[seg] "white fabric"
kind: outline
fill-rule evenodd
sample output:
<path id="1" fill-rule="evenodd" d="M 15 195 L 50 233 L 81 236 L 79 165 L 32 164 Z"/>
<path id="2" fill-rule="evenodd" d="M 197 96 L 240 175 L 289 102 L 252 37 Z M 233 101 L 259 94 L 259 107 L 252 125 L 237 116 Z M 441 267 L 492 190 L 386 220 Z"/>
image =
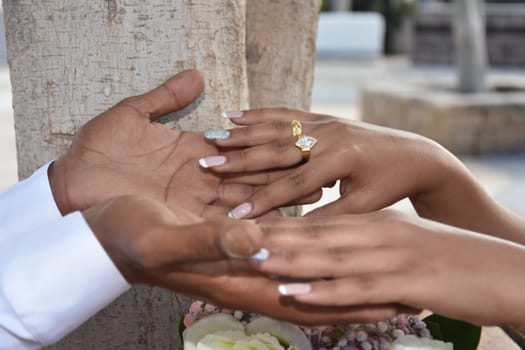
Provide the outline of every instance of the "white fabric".
<path id="1" fill-rule="evenodd" d="M 32 177 L 14 186 L 0 195 L 0 349 L 34 349 L 54 343 L 84 322 L 128 289 L 129 285 L 114 265 L 79 212 L 62 217 L 57 209 L 50 189 L 45 166 L 37 171 Z"/>

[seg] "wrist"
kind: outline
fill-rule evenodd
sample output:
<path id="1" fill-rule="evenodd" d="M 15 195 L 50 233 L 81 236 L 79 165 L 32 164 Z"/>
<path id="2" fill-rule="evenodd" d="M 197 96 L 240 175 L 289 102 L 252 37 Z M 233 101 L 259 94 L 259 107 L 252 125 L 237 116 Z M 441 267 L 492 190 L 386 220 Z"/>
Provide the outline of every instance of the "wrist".
<path id="1" fill-rule="evenodd" d="M 423 160 L 420 166 L 422 174 L 423 181 L 417 192 L 411 195 L 410 199 L 414 207 L 420 216 L 426 218 L 447 223 L 447 221 L 443 221 L 443 216 L 447 217 L 453 214 L 455 209 L 453 207 L 455 204 L 462 205 L 461 200 L 465 196 L 471 198 L 479 194 L 479 189 L 469 172 L 461 162 L 453 155 L 440 145 L 430 140 L 426 140 L 427 146 L 422 156 Z"/>
<path id="2" fill-rule="evenodd" d="M 66 169 L 61 158 L 51 164 L 48 169 L 48 176 L 50 188 L 57 207 L 63 216 L 74 211 L 70 206 L 67 194 Z"/>
<path id="3" fill-rule="evenodd" d="M 128 265 L 124 256 L 120 254 L 118 248 L 116 248 L 112 241 L 113 232 L 112 231 L 111 226 L 113 222 L 111 218 L 111 206 L 114 201 L 113 199 L 108 202 L 102 203 L 82 211 L 82 214 L 86 222 L 95 236 L 114 264 L 128 283 L 133 283 L 134 281 L 132 270 Z"/>

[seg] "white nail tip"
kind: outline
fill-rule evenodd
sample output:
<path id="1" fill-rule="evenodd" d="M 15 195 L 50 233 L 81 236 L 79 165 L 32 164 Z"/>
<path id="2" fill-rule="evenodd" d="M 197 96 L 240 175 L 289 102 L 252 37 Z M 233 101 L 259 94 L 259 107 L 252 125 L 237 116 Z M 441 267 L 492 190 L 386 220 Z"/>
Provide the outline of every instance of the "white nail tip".
<path id="1" fill-rule="evenodd" d="M 256 261 L 264 261 L 268 259 L 270 255 L 270 254 L 268 250 L 264 248 L 262 248 L 256 253 L 251 256 L 250 259 Z"/>
<path id="2" fill-rule="evenodd" d="M 229 138 L 230 134 L 231 133 L 227 130 L 219 129 L 209 129 L 204 132 L 204 136 L 206 139 L 213 140 L 223 140 Z"/>
<path id="3" fill-rule="evenodd" d="M 290 294 L 287 289 L 287 286 L 285 285 L 279 285 L 278 288 L 279 294 L 286 296 Z"/>
<path id="4" fill-rule="evenodd" d="M 209 167 L 205 159 L 204 158 L 200 158 L 202 159 L 199 159 L 199 163 L 202 168 L 207 168 Z"/>
<path id="5" fill-rule="evenodd" d="M 228 113 L 226 112 L 222 112 L 221 114 L 222 118 L 227 119 L 229 119 Z"/>

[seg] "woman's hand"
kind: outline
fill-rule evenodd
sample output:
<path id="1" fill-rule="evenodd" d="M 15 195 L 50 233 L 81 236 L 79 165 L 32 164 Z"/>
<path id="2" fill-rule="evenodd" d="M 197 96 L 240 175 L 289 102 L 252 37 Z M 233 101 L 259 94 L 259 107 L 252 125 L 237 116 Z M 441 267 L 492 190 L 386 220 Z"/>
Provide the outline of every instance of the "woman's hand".
<path id="1" fill-rule="evenodd" d="M 499 206 L 483 189 L 459 160 L 437 143 L 415 134 L 359 122 L 345 121 L 331 117 L 284 109 L 261 109 L 232 114 L 232 122 L 246 127 L 230 130 L 213 141 L 222 151 L 221 156 L 201 159 L 201 165 L 207 166 L 217 173 L 229 176 L 237 175 L 230 180 L 263 186 L 244 202 L 230 212 L 233 217 L 251 218 L 259 216 L 272 208 L 318 200 L 322 186 L 330 186 L 340 179 L 340 198 L 310 213 L 314 216 L 365 213 L 384 208 L 408 196 L 419 215 L 436 221 L 525 243 L 525 223 Z M 295 145 L 296 139 L 292 134 L 291 122 L 295 119 L 301 121 L 303 134 L 315 137 L 319 141 L 311 150 L 310 160 L 301 165 L 302 153 Z"/>
<path id="2" fill-rule="evenodd" d="M 255 264 L 257 270 L 270 274 L 311 282 L 307 283 L 284 284 L 279 288 L 283 295 L 289 295 L 297 301 L 312 305 L 327 306 L 369 305 L 391 303 L 403 304 L 418 309 L 428 309 L 444 315 L 482 325 L 511 325 L 524 331 L 525 296 L 525 276 L 522 271 L 525 264 L 525 247 L 506 241 L 422 219 L 407 218 L 393 211 L 382 211 L 371 214 L 302 219 L 298 218 L 264 219 L 259 224 L 265 234 L 264 246 L 270 251 L 269 259 Z"/>
<path id="3" fill-rule="evenodd" d="M 235 180 L 267 185 L 248 199 L 252 210 L 243 217 L 255 217 L 272 208 L 292 203 L 316 193 L 324 186 L 330 186 L 340 179 L 341 198 L 334 202 L 315 211 L 312 215 L 328 215 L 369 212 L 383 208 L 409 195 L 414 195 L 431 186 L 435 182 L 438 159 L 449 154 L 427 139 L 408 133 L 357 122 L 347 122 L 331 117 L 290 110 L 276 109 L 245 111 L 242 117 L 232 119 L 236 124 L 248 126 L 231 130 L 228 138 L 215 140 L 215 144 L 222 149 L 225 163 L 210 168 L 220 174 L 243 174 Z M 295 144 L 296 139 L 292 134 L 291 122 L 294 118 L 301 121 L 303 134 L 315 137 L 319 142 L 312 148 L 310 159 L 301 166 L 302 152 Z M 409 161 L 414 164 L 410 167 L 406 167 Z"/>
<path id="4" fill-rule="evenodd" d="M 248 260 L 262 246 L 263 238 L 261 230 L 252 222 L 219 217 L 205 220 L 181 208 L 172 211 L 163 204 L 152 199 L 132 196 L 118 198 L 84 211 L 84 217 L 108 254 L 129 283 L 143 283 L 162 287 L 226 307 L 256 312 L 302 324 L 328 324 L 344 322 L 365 322 L 378 319 L 386 319 L 407 309 L 394 304 L 383 305 L 349 306 L 338 307 L 307 305 L 280 296 L 277 289 L 279 282 L 253 269 Z"/>

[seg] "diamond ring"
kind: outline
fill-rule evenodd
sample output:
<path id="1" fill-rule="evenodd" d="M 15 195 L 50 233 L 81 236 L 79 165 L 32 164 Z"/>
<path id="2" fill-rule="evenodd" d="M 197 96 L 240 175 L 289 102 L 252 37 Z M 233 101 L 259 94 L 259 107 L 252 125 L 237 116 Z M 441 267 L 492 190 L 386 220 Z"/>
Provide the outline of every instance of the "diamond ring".
<path id="1" fill-rule="evenodd" d="M 295 144 L 301 151 L 302 153 L 302 158 L 301 163 L 304 163 L 308 161 L 310 156 L 310 152 L 313 147 L 318 143 L 317 139 L 311 136 L 305 135 L 300 135 L 297 140 Z"/>
<path id="2" fill-rule="evenodd" d="M 302 126 L 301 122 L 297 120 L 293 120 L 291 123 L 292 129 L 292 134 L 293 136 L 298 138 L 302 136 Z"/>

